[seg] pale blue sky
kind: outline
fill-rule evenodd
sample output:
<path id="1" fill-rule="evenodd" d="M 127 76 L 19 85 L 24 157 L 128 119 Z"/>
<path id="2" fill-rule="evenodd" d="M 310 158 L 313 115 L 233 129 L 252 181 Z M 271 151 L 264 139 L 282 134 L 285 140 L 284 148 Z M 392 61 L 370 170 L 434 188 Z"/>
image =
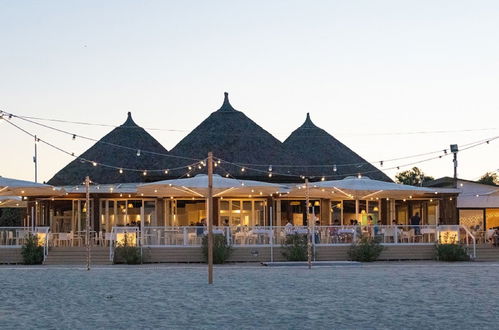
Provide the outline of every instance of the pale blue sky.
<path id="1" fill-rule="evenodd" d="M 229 91 L 232 104 L 282 141 L 304 121 L 306 112 L 310 112 L 314 122 L 332 134 L 368 160 L 379 160 L 447 148 L 450 143 L 464 144 L 499 134 L 499 1 L 127 1 L 0 1 L 0 109 L 18 114 L 120 125 L 125 120 L 127 111 L 132 111 L 135 121 L 142 126 L 182 130 L 178 132 L 156 131 L 151 132 L 167 149 L 171 149 L 178 141 L 221 105 L 224 91 Z M 33 180 L 33 141 L 0 121 L 0 139 L 3 143 L 0 175 Z M 475 179 L 485 172 L 499 168 L 499 140 L 490 144 L 460 154 L 460 177 Z M 45 181 L 72 159 L 41 145 L 39 157 L 39 178 Z M 78 154 L 92 144 L 35 127 L 23 125 L 44 138 Z M 418 165 L 428 174 L 435 176 L 452 175 L 452 163 L 450 157 Z M 96 138 L 103 136 L 110 129 L 59 124 L 58 127 Z M 490 130 L 437 134 L 388 136 L 374 133 L 472 129 Z M 386 171 L 392 177 L 398 171 Z"/>

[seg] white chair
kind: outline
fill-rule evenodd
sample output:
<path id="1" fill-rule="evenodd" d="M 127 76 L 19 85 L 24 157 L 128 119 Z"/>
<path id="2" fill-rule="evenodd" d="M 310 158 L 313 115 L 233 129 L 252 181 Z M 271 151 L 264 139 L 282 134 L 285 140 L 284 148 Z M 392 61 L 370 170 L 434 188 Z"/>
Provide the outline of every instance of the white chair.
<path id="1" fill-rule="evenodd" d="M 57 242 L 57 246 L 70 246 L 71 240 L 71 234 L 69 233 L 58 233 Z"/>

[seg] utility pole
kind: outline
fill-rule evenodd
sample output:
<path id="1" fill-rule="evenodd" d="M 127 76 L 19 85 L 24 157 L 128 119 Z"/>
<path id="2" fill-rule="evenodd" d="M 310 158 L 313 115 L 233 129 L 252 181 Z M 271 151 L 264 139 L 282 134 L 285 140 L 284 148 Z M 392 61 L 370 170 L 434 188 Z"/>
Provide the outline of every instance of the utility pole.
<path id="1" fill-rule="evenodd" d="M 213 156 L 212 152 L 209 152 L 207 161 L 208 163 L 208 283 L 213 285 Z"/>
<path id="2" fill-rule="evenodd" d="M 457 144 L 451 144 L 450 147 L 450 149 L 453 154 L 454 175 L 454 188 L 457 188 L 458 184 L 457 183 L 457 170 L 458 162 L 457 160 L 458 146 Z"/>
<path id="3" fill-rule="evenodd" d="M 33 158 L 34 166 L 34 176 L 35 180 L 33 181 L 37 182 L 37 144 L 38 140 L 36 134 L 34 137 L 35 142 L 34 147 L 34 154 Z"/>
<path id="4" fill-rule="evenodd" d="M 86 176 L 85 180 L 86 200 L 86 232 L 85 236 L 86 252 L 86 263 L 87 271 L 91 270 L 90 269 L 90 257 L 91 259 L 90 250 L 90 196 L 89 189 L 90 181 L 89 176 Z"/>
<path id="5" fill-rule="evenodd" d="M 306 193 L 306 218 L 308 230 L 307 231 L 307 248 L 308 264 L 308 268 L 311 269 L 312 261 L 312 237 L 310 220 L 309 213 L 309 185 L 308 178 L 305 179 Z"/>

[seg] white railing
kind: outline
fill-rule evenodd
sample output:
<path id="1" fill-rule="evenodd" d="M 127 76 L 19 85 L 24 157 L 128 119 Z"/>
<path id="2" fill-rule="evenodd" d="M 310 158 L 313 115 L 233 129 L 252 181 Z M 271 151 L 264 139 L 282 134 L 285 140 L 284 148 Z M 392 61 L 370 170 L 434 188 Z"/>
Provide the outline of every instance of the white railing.
<path id="1" fill-rule="evenodd" d="M 465 234 L 464 242 L 460 242 L 463 243 L 468 247 L 469 250 L 471 248 L 471 252 L 470 255 L 471 259 L 476 259 L 476 246 L 477 242 L 476 238 L 473 234 L 469 229 L 468 227 L 461 225 L 460 227 L 459 225 L 460 231 L 463 230 Z M 471 246 L 470 245 L 470 240 L 471 242 Z"/>
<path id="2" fill-rule="evenodd" d="M 48 254 L 49 231 L 49 227 L 34 227 L 36 228 L 28 227 L 0 227 L 0 248 L 19 248 L 23 246 L 26 242 L 30 234 L 37 236 L 38 240 L 38 244 L 43 247 L 44 259 Z"/>
<path id="3" fill-rule="evenodd" d="M 399 244 L 421 244 L 432 245 L 439 241 L 439 227 L 432 225 L 421 225 L 417 226 L 405 225 L 377 226 L 359 226 L 315 226 L 311 228 L 313 238 L 312 243 L 318 246 L 341 245 L 349 245 L 366 236 L 376 238 L 384 245 Z M 293 234 L 308 235 L 308 227 L 300 226 L 215 226 L 213 230 L 214 234 L 224 235 L 231 246 L 260 246 L 279 245 L 283 244 L 287 236 Z M 176 227 L 144 227 L 140 241 L 141 245 L 149 247 L 184 246 L 201 246 L 203 237 L 207 234 L 206 227 L 198 227 L 192 226 L 186 227 L 178 226 Z M 453 226 L 456 237 L 456 243 L 459 242 L 459 226 Z M 444 230 L 450 229 L 445 226 Z"/>

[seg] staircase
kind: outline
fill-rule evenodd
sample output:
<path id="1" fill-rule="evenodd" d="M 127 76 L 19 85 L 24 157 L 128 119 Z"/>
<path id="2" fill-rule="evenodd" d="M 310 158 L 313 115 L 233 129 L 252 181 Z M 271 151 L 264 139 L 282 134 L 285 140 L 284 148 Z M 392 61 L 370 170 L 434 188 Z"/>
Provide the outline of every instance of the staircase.
<path id="1" fill-rule="evenodd" d="M 476 252 L 476 261 L 490 261 L 488 262 L 494 261 L 499 262 L 499 247 L 495 247 L 491 245 L 487 244 L 488 245 L 484 245 L 480 244 L 482 245 L 477 245 Z"/>
<path id="2" fill-rule="evenodd" d="M 51 247 L 44 263 L 46 265 L 75 265 L 86 266 L 87 259 L 86 248 L 84 247 Z M 91 247 L 91 265 L 109 265 L 113 263 L 109 259 L 109 248 L 101 247 Z"/>

